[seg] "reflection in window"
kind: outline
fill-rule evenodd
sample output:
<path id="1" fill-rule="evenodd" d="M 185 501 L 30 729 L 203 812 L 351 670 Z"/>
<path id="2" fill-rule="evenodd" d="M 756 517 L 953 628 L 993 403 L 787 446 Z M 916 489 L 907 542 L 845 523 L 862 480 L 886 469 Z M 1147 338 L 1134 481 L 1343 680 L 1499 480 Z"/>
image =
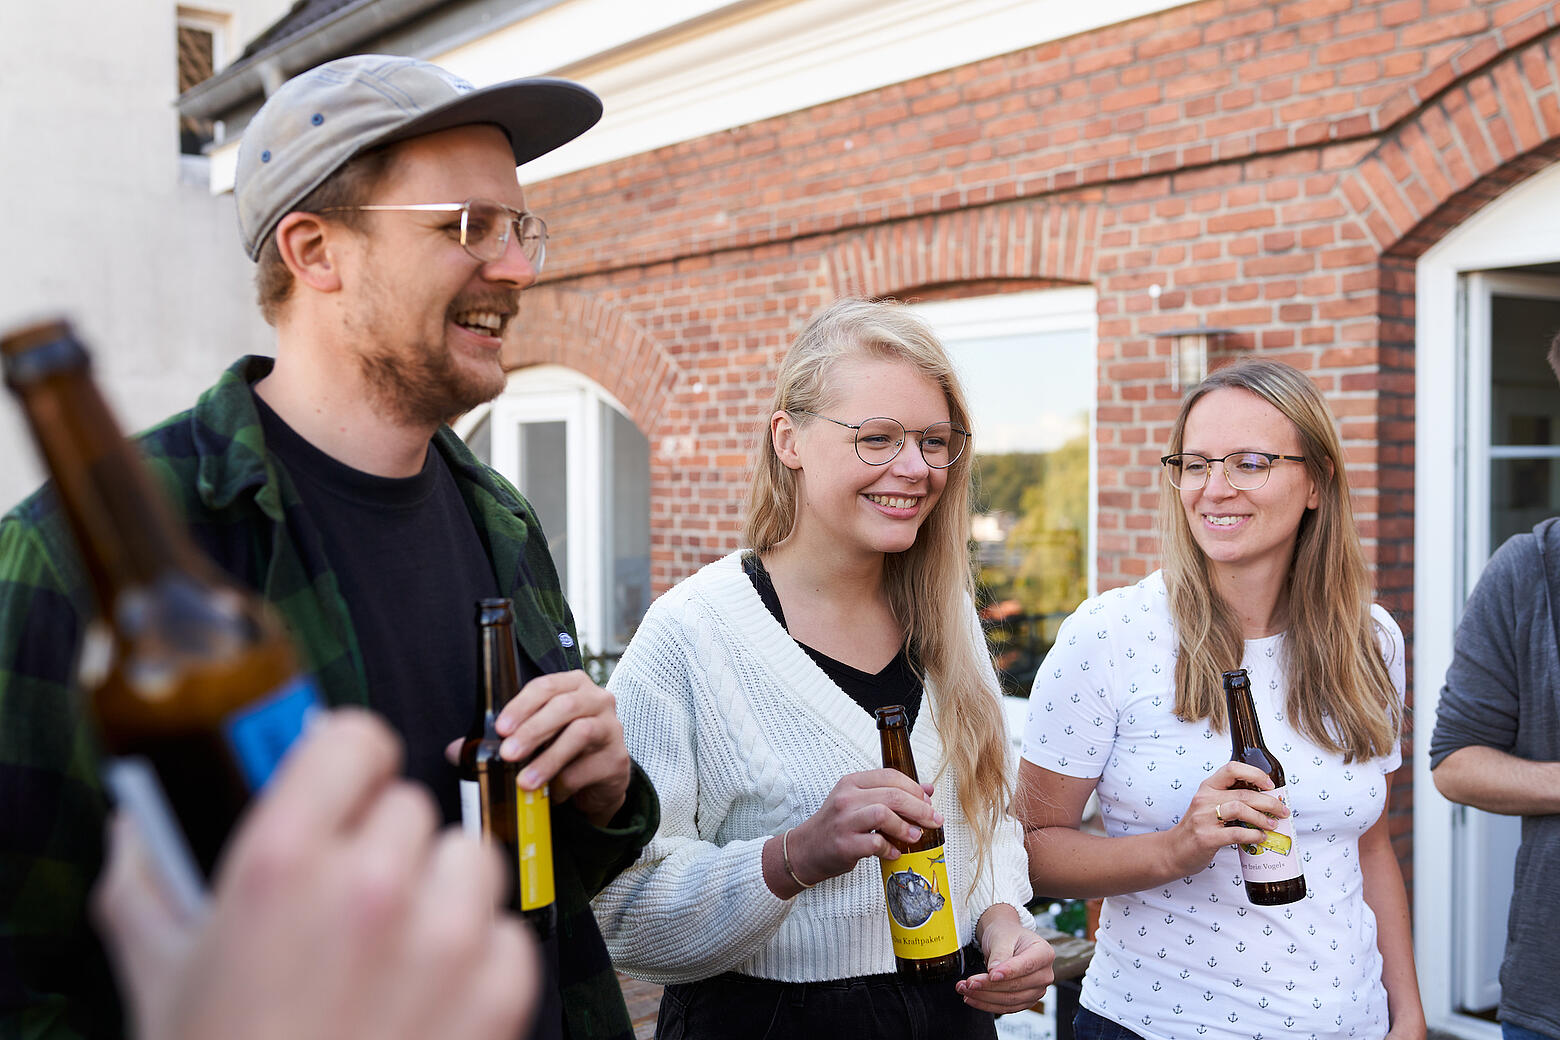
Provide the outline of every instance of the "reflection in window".
<path id="1" fill-rule="evenodd" d="M 1560 462 L 1554 451 L 1560 429 L 1560 398 L 1555 389 L 1556 376 L 1546 361 L 1550 342 L 1560 329 L 1560 300 L 1496 294 L 1491 299 L 1490 494 L 1490 553 L 1513 535 L 1529 531 L 1538 521 L 1560 513 Z"/>
<path id="2" fill-rule="evenodd" d="M 1096 398 L 1095 299 L 1092 289 L 1063 289 L 921 305 L 918 309 L 933 325 L 952 354 L 970 399 L 976 462 L 971 536 L 978 569 L 981 617 L 1007 693 L 1025 696 L 1062 620 L 1089 594 L 1092 584 L 1092 405 Z"/>

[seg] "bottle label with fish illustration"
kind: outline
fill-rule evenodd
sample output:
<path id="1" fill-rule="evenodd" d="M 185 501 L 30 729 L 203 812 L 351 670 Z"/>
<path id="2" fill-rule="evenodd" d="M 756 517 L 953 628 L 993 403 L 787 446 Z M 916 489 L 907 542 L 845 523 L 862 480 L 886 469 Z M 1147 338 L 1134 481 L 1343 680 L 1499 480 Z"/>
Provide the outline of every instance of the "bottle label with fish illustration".
<path id="1" fill-rule="evenodd" d="M 921 959 L 941 957 L 959 950 L 957 928 L 949 893 L 944 846 L 939 846 L 924 851 L 903 853 L 894 861 L 880 861 L 895 955 L 900 958 Z"/>

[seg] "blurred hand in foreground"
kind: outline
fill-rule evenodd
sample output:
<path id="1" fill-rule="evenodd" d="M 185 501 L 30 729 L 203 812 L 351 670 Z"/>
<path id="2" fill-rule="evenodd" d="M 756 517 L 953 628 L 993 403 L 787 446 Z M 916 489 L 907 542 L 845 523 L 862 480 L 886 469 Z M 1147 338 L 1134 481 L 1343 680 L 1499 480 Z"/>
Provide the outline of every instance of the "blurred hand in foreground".
<path id="1" fill-rule="evenodd" d="M 433 802 L 423 790 L 398 779 L 400 742 L 382 722 L 364 710 L 339 709 L 312 724 L 235 832 L 216 874 L 209 912 L 195 921 L 175 910 L 151 868 L 141 837 L 127 819 L 117 815 L 110 823 L 108 862 L 93 894 L 93 912 L 114 961 L 139 1040 L 409 1040 L 440 1036 L 512 1040 L 535 1011 L 541 971 L 535 944 L 518 920 L 501 912 L 505 882 L 498 854 L 452 829 L 440 832 Z"/>

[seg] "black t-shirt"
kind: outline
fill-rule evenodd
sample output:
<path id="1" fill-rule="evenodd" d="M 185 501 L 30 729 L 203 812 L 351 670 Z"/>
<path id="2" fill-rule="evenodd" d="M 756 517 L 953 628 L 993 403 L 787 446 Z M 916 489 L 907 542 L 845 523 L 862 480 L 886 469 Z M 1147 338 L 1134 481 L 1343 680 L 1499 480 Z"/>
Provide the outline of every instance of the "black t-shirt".
<path id="1" fill-rule="evenodd" d="M 362 472 L 333 459 L 297 434 L 256 395 L 266 444 L 291 475 L 308 516 L 323 537 L 323 548 L 347 605 L 363 659 L 370 706 L 385 717 L 406 742 L 405 776 L 424 782 L 438 801 L 446 823 L 460 818 L 457 774 L 443 754 L 447 743 L 466 734 L 475 710 L 478 667 L 477 599 L 502 595 L 480 538 L 446 462 L 430 444 L 422 472 L 408 478 L 386 478 Z"/>
<path id="2" fill-rule="evenodd" d="M 906 709 L 909 726 L 913 729 L 922 700 L 923 680 L 907 646 L 902 646 L 896 657 L 877 673 L 869 673 L 838 661 L 798 641 L 797 645 L 807 653 L 827 676 L 871 716 L 877 708 L 899 704 Z M 783 628 L 788 628 L 772 579 L 756 552 L 748 551 L 743 554 L 743 568 L 765 606 Z"/>

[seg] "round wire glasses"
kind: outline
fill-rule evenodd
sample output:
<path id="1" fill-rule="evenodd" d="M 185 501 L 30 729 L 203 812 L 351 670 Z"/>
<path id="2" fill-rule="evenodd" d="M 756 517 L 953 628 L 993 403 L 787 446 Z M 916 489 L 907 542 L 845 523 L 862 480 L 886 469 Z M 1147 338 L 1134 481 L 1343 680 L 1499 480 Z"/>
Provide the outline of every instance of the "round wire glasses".
<path id="1" fill-rule="evenodd" d="M 544 261 L 548 232 L 545 220 L 528 211 L 521 211 L 489 199 L 473 198 L 460 203 L 384 204 L 327 207 L 324 211 L 345 210 L 396 212 L 446 212 L 459 214 L 458 230 L 460 243 L 470 256 L 483 263 L 497 262 L 506 254 L 511 236 L 519 242 L 522 252 L 535 272 L 540 273 Z"/>
<path id="2" fill-rule="evenodd" d="M 960 458 L 971 438 L 969 432 L 948 422 L 937 423 L 920 430 L 908 429 L 896 420 L 888 417 L 873 417 L 856 424 L 847 423 L 809 410 L 793 408 L 787 410 L 820 418 L 855 431 L 855 450 L 861 461 L 874 466 L 887 465 L 900 453 L 908 434 L 915 435 L 922 458 L 931 469 L 947 469 Z"/>

